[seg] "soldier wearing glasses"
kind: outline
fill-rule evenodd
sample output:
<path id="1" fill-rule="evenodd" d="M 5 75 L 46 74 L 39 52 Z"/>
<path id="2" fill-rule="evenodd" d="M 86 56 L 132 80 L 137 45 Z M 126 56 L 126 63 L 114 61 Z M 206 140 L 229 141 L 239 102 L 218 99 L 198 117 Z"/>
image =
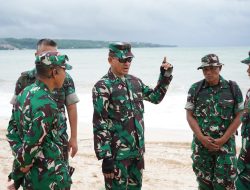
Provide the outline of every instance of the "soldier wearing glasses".
<path id="1" fill-rule="evenodd" d="M 93 119 L 94 147 L 96 155 L 99 160 L 103 158 L 102 167 L 102 171 L 104 175 L 106 189 L 141 189 L 142 183 L 142 172 L 144 168 L 144 159 L 143 157 L 145 149 L 144 140 L 144 122 L 143 117 L 144 109 L 143 100 L 147 100 L 155 104 L 159 104 L 165 95 L 172 78 L 172 65 L 168 63 L 164 60 L 160 68 L 161 72 L 156 87 L 153 89 L 147 86 L 139 79 L 134 76 L 128 74 L 131 63 L 134 56 L 131 51 L 131 46 L 129 43 L 120 42 L 116 43 L 111 43 L 109 46 L 109 54 L 108 61 L 110 65 L 110 68 L 107 74 L 100 79 L 94 86 L 92 93 L 94 110 Z"/>

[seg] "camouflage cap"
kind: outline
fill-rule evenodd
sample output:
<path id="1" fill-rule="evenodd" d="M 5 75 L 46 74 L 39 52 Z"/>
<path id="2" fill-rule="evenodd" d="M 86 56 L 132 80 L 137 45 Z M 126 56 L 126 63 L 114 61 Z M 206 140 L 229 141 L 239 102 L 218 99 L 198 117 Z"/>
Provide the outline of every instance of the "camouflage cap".
<path id="1" fill-rule="evenodd" d="M 250 64 L 250 50 L 249 53 L 249 57 L 241 61 L 241 62 L 246 64 Z"/>
<path id="2" fill-rule="evenodd" d="M 41 64 L 49 66 L 53 65 L 55 66 L 59 66 L 66 69 L 67 70 L 71 70 L 72 68 L 72 66 L 66 63 L 69 60 L 67 55 L 60 55 L 60 53 L 58 52 L 45 52 L 41 54 L 36 56 L 35 64 L 37 65 Z"/>
<path id="3" fill-rule="evenodd" d="M 130 44 L 126 42 L 117 42 L 113 43 L 110 43 L 109 46 L 109 55 L 112 56 L 123 59 L 126 58 L 130 57 L 134 57 L 134 56 L 131 51 L 131 44 Z"/>
<path id="4" fill-rule="evenodd" d="M 201 66 L 196 69 L 201 69 L 208 66 L 222 66 L 223 64 L 219 62 L 219 59 L 217 55 L 213 54 L 209 54 L 203 57 L 202 58 L 201 60 L 202 64 Z"/>

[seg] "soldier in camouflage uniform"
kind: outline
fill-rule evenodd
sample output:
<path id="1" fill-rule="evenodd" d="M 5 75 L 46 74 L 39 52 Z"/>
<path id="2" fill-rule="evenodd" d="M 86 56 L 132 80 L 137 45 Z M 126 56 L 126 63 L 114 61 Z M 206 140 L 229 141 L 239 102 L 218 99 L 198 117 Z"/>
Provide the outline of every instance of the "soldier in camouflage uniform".
<path id="1" fill-rule="evenodd" d="M 75 88 L 73 80 L 71 76 L 66 72 L 66 77 L 63 84 L 62 88 L 58 89 L 57 87 L 52 93 L 52 96 L 57 103 L 59 111 L 61 111 L 62 115 L 62 123 L 60 126 L 60 132 L 62 143 L 63 149 L 63 153 L 65 161 L 68 162 L 68 153 L 71 148 L 71 156 L 74 157 L 78 149 L 77 142 L 77 109 L 76 104 L 79 100 L 75 92 Z M 26 87 L 34 83 L 36 79 L 36 69 L 31 69 L 33 70 L 27 71 L 22 73 L 18 80 L 17 80 L 15 89 L 15 93 L 11 101 L 13 105 L 15 104 L 17 95 Z M 56 42 L 50 39 L 40 39 L 37 44 L 37 49 L 36 56 L 44 52 L 50 51 L 57 52 L 57 46 Z M 66 105 L 71 131 L 71 136 L 68 141 L 67 126 L 67 118 L 65 112 L 65 107 Z M 71 166 L 70 169 L 73 172 L 74 169 Z M 18 184 L 16 184 L 16 189 L 18 188 Z"/>
<path id="2" fill-rule="evenodd" d="M 99 160 L 103 158 L 102 169 L 104 176 L 106 189 L 121 190 L 129 189 L 130 190 L 137 190 L 141 189 L 142 183 L 142 172 L 144 168 L 144 160 L 143 156 L 145 147 L 144 142 L 144 122 L 143 117 L 144 109 L 143 100 L 146 100 L 156 104 L 160 103 L 164 97 L 172 78 L 172 67 L 169 63 L 164 62 L 161 67 L 161 72 L 157 86 L 153 89 L 148 87 L 139 79 L 134 76 L 128 74 L 132 59 L 134 57 L 131 51 L 131 46 L 129 43 L 120 42 L 116 43 L 111 43 L 109 46 L 109 56 L 108 60 L 111 67 L 106 75 L 94 85 L 92 93 L 94 110 L 93 119 L 94 141 L 94 147 L 96 155 Z"/>
<path id="3" fill-rule="evenodd" d="M 185 108 L 187 111 L 187 120 L 194 133 L 192 148 L 193 153 L 191 157 L 193 161 L 193 170 L 197 176 L 198 188 L 201 190 L 235 190 L 235 181 L 237 176 L 236 165 L 236 160 L 235 133 L 240 124 L 240 114 L 243 108 L 243 100 L 241 91 L 236 83 L 231 84 L 227 81 L 219 74 L 222 67 L 218 57 L 214 54 L 208 54 L 201 59 L 202 65 L 197 69 L 202 69 L 205 79 L 193 84 L 189 90 L 187 101 Z"/>
<path id="4" fill-rule="evenodd" d="M 77 109 L 76 105 L 79 101 L 79 100 L 75 92 L 75 89 L 74 82 L 71 76 L 66 72 L 66 77 L 63 84 L 62 88 L 53 90 L 53 96 L 56 101 L 58 104 L 59 109 L 62 113 L 64 117 L 61 133 L 64 135 L 65 143 L 64 142 L 65 149 L 64 154 L 67 161 L 68 158 L 68 148 L 66 147 L 72 148 L 72 152 L 71 156 L 73 157 L 76 153 L 78 149 L 77 144 Z M 36 79 L 36 69 L 31 69 L 33 70 L 27 71 L 22 73 L 18 80 L 17 80 L 15 89 L 15 93 L 11 101 L 12 105 L 13 103 L 14 105 L 16 96 L 27 86 L 33 83 Z M 50 39 L 42 39 L 38 41 L 37 46 L 37 50 L 36 55 L 38 55 L 44 52 L 49 51 L 57 51 L 57 46 L 56 42 Z M 67 110 L 68 114 L 71 131 L 71 136 L 69 142 L 68 141 L 68 136 L 66 132 L 67 126 L 67 119 L 65 113 L 65 105 Z"/>
<path id="5" fill-rule="evenodd" d="M 238 159 L 237 165 L 238 173 L 238 177 L 236 183 L 237 190 L 249 190 L 250 188 L 250 98 L 250 89 L 249 89 L 246 95 L 246 97 L 244 105 L 244 109 L 243 113 L 241 117 L 242 125 L 241 131 L 242 139 L 242 146 Z M 241 61 L 241 62 L 247 64 L 248 66 L 248 70 L 247 70 L 249 77 L 250 75 L 250 50 L 249 53 L 249 57 Z"/>
<path id="6" fill-rule="evenodd" d="M 28 190 L 47 190 L 62 189 L 70 187 L 71 182 L 71 178 L 68 170 L 68 166 L 62 155 L 62 137 L 60 133 L 62 122 L 64 117 L 59 109 L 57 104 L 53 98 L 52 91 L 56 88 L 61 88 L 63 84 L 66 74 L 65 69 L 71 69 L 71 66 L 65 63 L 68 59 L 66 55 L 60 55 L 56 52 L 48 52 L 44 54 L 36 57 L 36 62 L 37 80 L 31 85 L 27 87 L 17 96 L 16 101 L 13 107 L 12 116 L 8 126 L 7 138 L 14 156 L 14 171 L 10 174 L 11 178 L 17 181 L 21 178 L 23 189 Z"/>

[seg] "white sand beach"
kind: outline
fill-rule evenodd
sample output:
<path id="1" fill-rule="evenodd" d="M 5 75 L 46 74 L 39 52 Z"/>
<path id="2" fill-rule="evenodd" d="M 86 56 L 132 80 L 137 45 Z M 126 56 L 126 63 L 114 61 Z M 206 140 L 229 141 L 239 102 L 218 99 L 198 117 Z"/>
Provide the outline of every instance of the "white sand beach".
<path id="1" fill-rule="evenodd" d="M 171 190 L 192 190 L 196 189 L 196 184 L 195 177 L 192 171 L 190 155 L 191 156 L 190 143 L 192 136 L 191 132 L 185 131 L 172 131 L 170 130 L 166 131 L 162 129 L 146 129 L 146 143 L 145 166 L 143 180 L 143 190 L 164 190 L 162 189 Z M 96 159 L 93 148 L 92 130 L 90 127 L 79 131 L 78 141 L 79 151 L 75 157 L 70 159 L 71 165 L 76 168 L 73 178 L 72 190 L 99 190 L 104 189 L 103 177 L 101 171 L 101 162 Z M 0 154 L 0 159 L 1 163 L 0 170 L 0 179 L 1 189 L 6 189 L 5 187 L 9 184 L 7 181 L 7 176 L 11 169 L 12 159 L 11 151 L 5 137 L 8 120 L 0 121 L 0 141 L 1 145 Z"/>

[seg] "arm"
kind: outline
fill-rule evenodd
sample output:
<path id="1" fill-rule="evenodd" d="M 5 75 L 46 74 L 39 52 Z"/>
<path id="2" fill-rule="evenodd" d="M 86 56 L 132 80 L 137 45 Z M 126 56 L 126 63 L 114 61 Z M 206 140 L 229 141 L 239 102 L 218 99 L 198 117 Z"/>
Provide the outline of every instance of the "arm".
<path id="1" fill-rule="evenodd" d="M 157 86 L 153 89 L 150 88 L 142 83 L 142 90 L 144 97 L 144 99 L 153 103 L 157 104 L 161 102 L 164 97 L 166 93 L 170 83 L 172 79 L 172 75 L 173 67 L 172 65 L 166 62 L 166 58 L 165 57 L 163 63 L 160 68 L 161 73 L 159 78 L 158 81 Z"/>
<path id="2" fill-rule="evenodd" d="M 21 75 L 16 82 L 14 94 L 10 102 L 10 103 L 14 105 L 16 102 L 16 98 L 18 94 L 20 94 L 21 91 L 27 86 L 31 84 L 35 81 L 35 74 L 36 72 L 34 68 L 33 70 L 22 72 Z"/>
<path id="3" fill-rule="evenodd" d="M 240 117 L 242 112 L 238 112 L 236 115 L 235 119 L 233 121 L 228 128 L 225 133 L 221 138 L 215 139 L 215 143 L 221 147 L 228 141 L 231 136 L 235 133 L 237 129 L 240 125 L 241 124 Z"/>
<path id="4" fill-rule="evenodd" d="M 52 126 L 56 125 L 57 119 L 56 121 L 55 113 L 52 112 L 52 110 L 48 110 L 49 105 L 44 105 L 45 110 L 39 110 L 34 113 L 30 122 L 29 127 L 23 138 L 22 145 L 17 151 L 16 160 L 21 165 L 19 166 L 24 168 L 31 165 L 34 161 L 35 158 L 40 151 L 42 151 L 42 145 L 48 133 Z"/>
<path id="5" fill-rule="evenodd" d="M 112 136 L 109 128 L 112 125 L 110 121 L 108 121 L 108 112 L 109 98 L 110 94 L 109 91 L 104 84 L 97 83 L 97 84 L 93 89 L 93 101 L 94 111 L 93 118 L 94 140 L 94 144 L 95 152 L 97 156 L 98 159 L 103 159 L 102 166 L 102 170 L 104 177 L 108 179 L 109 178 L 113 179 L 114 177 L 114 164 L 111 146 Z"/>
<path id="6" fill-rule="evenodd" d="M 244 108 L 243 99 L 242 93 L 238 85 L 235 82 L 235 87 L 234 85 L 235 90 L 234 101 L 234 109 L 231 111 L 235 114 L 234 119 L 229 126 L 225 133 L 222 137 L 215 140 L 215 143 L 222 147 L 236 131 L 238 127 L 239 127 L 241 123 L 240 119 L 242 112 Z"/>
<path id="7" fill-rule="evenodd" d="M 196 120 L 193 115 L 193 112 L 191 110 L 187 110 L 186 113 L 186 117 L 190 127 L 194 133 L 194 134 L 197 138 L 202 144 L 205 147 L 209 150 L 211 151 L 215 151 L 219 150 L 219 146 L 214 143 L 215 140 L 212 137 L 208 136 L 204 136 L 199 126 L 197 121 Z"/>
<path id="8" fill-rule="evenodd" d="M 74 104 L 73 104 L 66 106 L 69 120 L 71 131 L 71 136 L 69 140 L 69 152 L 72 148 L 71 154 L 71 157 L 74 157 L 78 150 L 77 137 L 77 107 L 76 103 Z"/>
<path id="9" fill-rule="evenodd" d="M 79 102 L 79 98 L 77 96 L 75 92 L 75 87 L 74 82 L 71 76 L 67 73 L 66 72 L 66 76 L 63 87 L 65 91 L 65 97 L 66 95 L 65 103 L 68 115 L 69 122 L 70 126 L 71 134 L 68 144 L 69 148 L 69 151 L 71 151 L 71 157 L 74 157 L 76 154 L 78 150 L 77 137 L 77 103 Z"/>
<path id="10" fill-rule="evenodd" d="M 112 157 L 111 144 L 111 135 L 109 127 L 111 127 L 111 122 L 108 122 L 108 114 L 109 98 L 110 94 L 109 91 L 105 85 L 101 81 L 94 86 L 94 87 L 92 91 L 93 105 L 94 109 L 93 118 L 93 123 L 94 143 L 94 147 L 96 155 L 99 160 L 102 159 Z"/>
<path id="11" fill-rule="evenodd" d="M 12 114 L 12 115 L 7 128 L 7 134 L 6 136 L 10 146 L 12 150 L 13 155 L 16 156 L 17 152 L 17 151 L 20 147 L 22 143 L 22 141 L 19 135 L 18 134 L 17 128 L 17 124 L 14 118 L 14 109 L 13 107 Z"/>

